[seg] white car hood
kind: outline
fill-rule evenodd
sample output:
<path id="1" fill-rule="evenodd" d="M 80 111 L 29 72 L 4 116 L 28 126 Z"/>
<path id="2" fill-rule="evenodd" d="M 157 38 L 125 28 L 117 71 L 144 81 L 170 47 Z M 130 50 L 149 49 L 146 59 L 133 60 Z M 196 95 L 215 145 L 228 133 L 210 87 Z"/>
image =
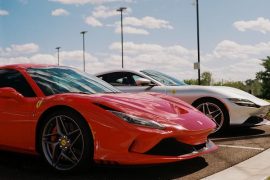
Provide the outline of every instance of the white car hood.
<path id="1" fill-rule="evenodd" d="M 167 89 L 173 89 L 183 91 L 183 90 L 197 92 L 195 93 L 201 94 L 208 95 L 213 97 L 218 96 L 222 98 L 233 98 L 246 99 L 251 101 L 258 105 L 262 106 L 266 106 L 270 105 L 270 103 L 264 100 L 258 98 L 253 95 L 239 89 L 225 86 L 200 86 L 192 85 L 188 85 L 186 86 L 172 86 L 169 88 Z"/>

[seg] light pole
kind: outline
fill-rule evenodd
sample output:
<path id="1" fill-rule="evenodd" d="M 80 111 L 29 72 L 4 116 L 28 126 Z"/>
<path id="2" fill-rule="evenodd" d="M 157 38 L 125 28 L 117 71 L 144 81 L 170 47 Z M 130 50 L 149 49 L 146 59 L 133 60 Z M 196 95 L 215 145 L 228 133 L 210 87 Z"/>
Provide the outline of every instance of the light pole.
<path id="1" fill-rule="evenodd" d="M 83 70 L 85 73 L 85 33 L 87 33 L 87 31 L 81 31 L 80 34 L 82 34 L 83 38 Z"/>
<path id="2" fill-rule="evenodd" d="M 60 48 L 62 47 L 58 47 L 54 48 L 57 49 L 58 55 L 58 67 L 60 65 L 59 54 Z"/>
<path id="3" fill-rule="evenodd" d="M 121 7 L 116 10 L 119 11 L 121 14 L 121 38 L 122 52 L 122 68 L 124 68 L 123 52 L 123 10 L 124 10 L 128 9 L 125 7 Z"/>
<path id="4" fill-rule="evenodd" d="M 198 0 L 196 0 L 196 8 L 197 24 L 197 45 L 198 61 L 198 82 L 199 86 L 201 84 L 200 69 L 200 45 L 199 30 L 199 5 Z"/>

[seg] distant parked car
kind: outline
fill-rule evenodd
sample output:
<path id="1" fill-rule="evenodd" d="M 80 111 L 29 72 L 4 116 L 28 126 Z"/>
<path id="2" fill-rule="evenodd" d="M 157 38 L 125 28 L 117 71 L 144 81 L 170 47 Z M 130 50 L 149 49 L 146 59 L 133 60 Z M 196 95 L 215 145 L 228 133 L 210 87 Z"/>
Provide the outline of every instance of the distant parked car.
<path id="1" fill-rule="evenodd" d="M 241 125 L 252 126 L 261 123 L 264 117 L 270 108 L 270 103 L 256 97 L 239 89 L 222 86 L 200 86 L 188 85 L 181 81 L 175 78 L 160 72 L 153 70 L 144 70 L 140 71 L 126 70 L 121 70 L 109 71 L 96 74 L 96 76 L 116 87 L 124 92 L 141 92 L 146 91 L 163 93 L 177 97 L 192 105 L 208 116 L 210 118 L 216 123 L 216 131 L 222 132 L 230 125 Z"/>

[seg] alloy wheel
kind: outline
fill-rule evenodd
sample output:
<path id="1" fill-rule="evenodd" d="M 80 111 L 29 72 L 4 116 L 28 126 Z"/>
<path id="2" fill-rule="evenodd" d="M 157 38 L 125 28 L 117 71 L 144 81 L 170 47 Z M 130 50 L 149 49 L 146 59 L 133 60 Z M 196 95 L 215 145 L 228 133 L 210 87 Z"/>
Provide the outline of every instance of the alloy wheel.
<path id="1" fill-rule="evenodd" d="M 70 170 L 77 166 L 80 162 L 82 158 L 84 150 L 84 139 L 82 131 L 79 126 L 74 119 L 64 115 L 59 115 L 51 118 L 45 125 L 42 135 L 42 149 L 45 157 L 51 166 L 53 166 L 55 169 L 64 171 L 66 170 Z"/>
<path id="2" fill-rule="evenodd" d="M 216 128 L 214 132 L 216 132 L 221 129 L 224 124 L 224 120 L 225 120 L 224 114 L 221 108 L 217 105 L 213 103 L 209 102 L 206 102 L 199 104 L 196 108 L 203 113 L 209 118 L 216 124 Z"/>

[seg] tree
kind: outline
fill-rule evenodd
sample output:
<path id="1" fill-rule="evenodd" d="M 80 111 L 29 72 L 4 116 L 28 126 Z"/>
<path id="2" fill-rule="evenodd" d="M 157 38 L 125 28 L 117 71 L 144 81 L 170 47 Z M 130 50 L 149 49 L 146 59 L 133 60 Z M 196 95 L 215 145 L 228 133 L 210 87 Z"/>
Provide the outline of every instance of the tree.
<path id="1" fill-rule="evenodd" d="M 206 71 L 207 72 L 203 72 L 201 75 L 201 85 L 210 85 L 212 80 L 212 74 L 210 72 Z M 191 85 L 198 85 L 198 80 L 196 79 L 187 79 L 189 80 L 184 80 L 185 83 Z"/>
<path id="2" fill-rule="evenodd" d="M 208 87 L 211 83 L 212 79 L 212 74 L 210 72 L 206 71 L 207 72 L 203 72 L 201 76 L 202 79 L 201 82 L 202 85 L 208 85 Z"/>
<path id="3" fill-rule="evenodd" d="M 225 82 L 221 83 L 223 82 L 218 82 L 214 83 L 214 86 L 225 86 L 232 87 L 243 90 L 244 91 L 246 91 L 246 87 L 244 83 L 240 81 L 227 81 Z"/>
<path id="4" fill-rule="evenodd" d="M 198 80 L 194 79 L 188 79 L 183 81 L 186 82 L 184 83 L 191 85 L 198 85 Z"/>
<path id="5" fill-rule="evenodd" d="M 257 79 L 261 80 L 262 82 L 262 97 L 268 99 L 270 99 L 270 56 L 269 57 L 268 55 L 266 59 L 262 59 L 263 62 L 262 65 L 265 69 L 264 71 L 261 71 L 256 74 Z"/>
<path id="6" fill-rule="evenodd" d="M 249 79 L 245 81 L 246 87 L 246 91 L 256 96 L 261 96 L 261 86 L 262 86 L 259 80 L 257 79 L 252 80 L 254 79 Z"/>

